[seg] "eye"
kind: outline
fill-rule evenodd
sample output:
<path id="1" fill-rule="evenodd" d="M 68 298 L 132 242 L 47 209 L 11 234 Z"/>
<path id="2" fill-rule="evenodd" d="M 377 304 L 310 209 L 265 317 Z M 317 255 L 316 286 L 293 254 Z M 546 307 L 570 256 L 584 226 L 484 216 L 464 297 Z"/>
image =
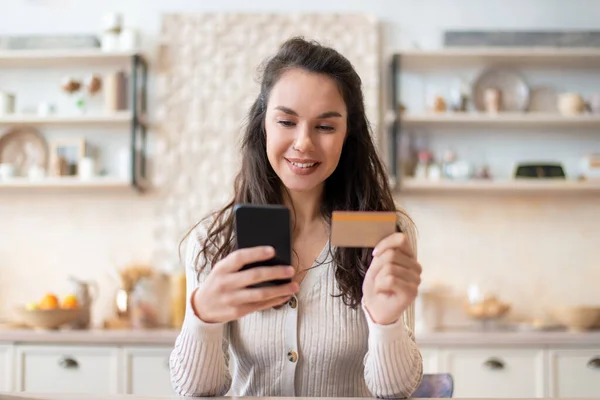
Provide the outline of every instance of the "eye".
<path id="1" fill-rule="evenodd" d="M 335 128 L 331 126 L 324 125 L 320 125 L 316 128 L 318 129 L 327 132 L 331 132 L 335 130 Z"/>
<path id="2" fill-rule="evenodd" d="M 285 120 L 281 120 L 276 122 L 282 126 L 287 127 L 291 127 L 295 126 L 295 123 L 293 121 Z"/>

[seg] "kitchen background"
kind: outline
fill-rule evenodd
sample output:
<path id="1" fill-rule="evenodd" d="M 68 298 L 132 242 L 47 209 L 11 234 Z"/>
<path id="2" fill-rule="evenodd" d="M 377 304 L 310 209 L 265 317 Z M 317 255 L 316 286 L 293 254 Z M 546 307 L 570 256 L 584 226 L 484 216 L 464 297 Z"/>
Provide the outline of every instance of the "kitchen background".
<path id="1" fill-rule="evenodd" d="M 65 0 L 21 0 L 5 6 L 0 16 L 0 35 L 67 34 L 101 34 L 108 14 L 121 13 L 125 26 L 139 33 L 140 48 L 149 61 L 148 115 L 154 129 L 150 129 L 150 161 L 161 188 L 142 194 L 130 190 L 0 187 L 0 317 L 9 318 L 15 305 L 37 300 L 50 291 L 62 295 L 69 293 L 69 275 L 98 282 L 99 292 L 92 317 L 96 326 L 111 315 L 117 286 L 111 272 L 127 265 L 147 265 L 167 271 L 176 267 L 176 244 L 186 228 L 225 198 L 235 163 L 235 133 L 255 87 L 251 78 L 259 60 L 276 50 L 276 45 L 289 34 L 302 30 L 339 47 L 356 64 L 365 80 L 369 109 L 384 156 L 390 162 L 386 123 L 389 108 L 391 54 L 403 50 L 436 50 L 444 45 L 444 30 L 595 30 L 600 16 L 600 4 L 592 0 L 527 0 L 514 4 L 498 0 L 328 1 L 246 1 L 192 2 L 180 0 L 78 2 Z M 419 257 L 424 267 L 425 288 L 441 285 L 455 301 L 443 320 L 446 325 L 465 324 L 468 320 L 460 304 L 472 282 L 512 305 L 510 319 L 542 318 L 546 310 L 562 305 L 598 305 L 600 214 L 598 191 L 432 190 L 399 191 L 396 199 L 413 217 L 419 232 Z M 438 159 L 448 150 L 479 168 L 487 163 L 494 178 L 509 179 L 515 163 L 540 160 L 562 162 L 570 179 L 580 174 L 580 162 L 587 153 L 600 151 L 595 129 L 574 124 L 481 124 L 472 126 L 412 124 L 402 128 L 403 139 L 412 134 L 419 149 L 430 149 Z M 57 104 L 57 110 L 76 110 L 76 96 L 69 96 L 60 88 L 65 76 L 84 77 L 91 73 L 115 74 L 111 66 L 93 62 L 75 67 L 13 68 L 5 64 L 0 80 L 0 90 L 17 94 L 16 111 L 45 101 Z M 404 71 L 398 79 L 400 101 L 411 111 L 420 112 L 435 105 L 436 96 L 443 96 L 449 107 L 456 90 L 471 84 L 483 69 L 476 63 L 465 68 L 432 64 Z M 102 151 L 100 159 L 109 173 L 122 174 L 123 133 L 130 128 L 90 124 L 66 128 L 56 125 L 39 128 L 51 139 L 83 136 Z M 550 86 L 557 92 L 577 92 L 589 99 L 600 90 L 600 76 L 594 68 L 576 66 L 545 69 L 537 66 L 516 69 L 529 84 Z M 225 115 L 227 109 L 193 111 L 194 104 L 203 105 L 219 91 L 217 85 L 203 85 L 213 73 L 226 84 L 228 76 L 217 68 L 227 63 L 226 51 L 241 51 L 245 39 L 260 45 L 234 57 L 232 79 L 241 80 L 226 90 L 240 94 L 240 98 L 215 98 L 215 106 L 237 103 L 233 112 Z M 259 30 L 246 38 L 230 34 L 235 25 Z M 90 114 L 104 106 L 101 96 L 86 99 Z M 221 16 L 201 17 L 199 13 L 236 13 L 231 21 Z M 275 13 L 280 17 L 265 20 L 264 13 Z M 359 29 L 345 29 L 351 20 Z M 195 129 L 201 132 L 194 142 Z M 344 13 L 334 19 L 331 13 Z"/>

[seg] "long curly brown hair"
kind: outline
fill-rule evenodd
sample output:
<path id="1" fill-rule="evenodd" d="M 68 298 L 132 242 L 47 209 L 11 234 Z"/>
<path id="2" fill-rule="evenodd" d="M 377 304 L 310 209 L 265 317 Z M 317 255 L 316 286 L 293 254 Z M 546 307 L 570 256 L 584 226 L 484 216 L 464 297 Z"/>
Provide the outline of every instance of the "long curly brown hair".
<path id="1" fill-rule="evenodd" d="M 412 229 L 412 220 L 395 205 L 383 165 L 379 159 L 365 112 L 361 79 L 349 61 L 336 50 L 305 39 L 296 37 L 288 40 L 282 44 L 277 53 L 263 64 L 260 93 L 249 111 L 241 147 L 242 165 L 235 179 L 233 198 L 228 204 L 208 218 L 206 237 L 203 237 L 197 260 L 202 259 L 200 263 L 196 262 L 198 272 L 223 258 L 235 250 L 233 211 L 234 206 L 240 203 L 263 204 L 283 204 L 282 183 L 267 159 L 265 121 L 266 108 L 271 90 L 285 71 L 296 67 L 313 73 L 326 75 L 335 81 L 346 104 L 348 113 L 346 138 L 337 167 L 325 182 L 321 211 L 322 218 L 330 225 L 333 210 L 372 211 L 395 211 L 399 213 L 399 230 Z M 336 281 L 344 302 L 350 307 L 358 307 L 362 298 L 362 285 L 365 274 L 372 258 L 372 249 L 362 248 L 336 248 L 333 255 Z"/>

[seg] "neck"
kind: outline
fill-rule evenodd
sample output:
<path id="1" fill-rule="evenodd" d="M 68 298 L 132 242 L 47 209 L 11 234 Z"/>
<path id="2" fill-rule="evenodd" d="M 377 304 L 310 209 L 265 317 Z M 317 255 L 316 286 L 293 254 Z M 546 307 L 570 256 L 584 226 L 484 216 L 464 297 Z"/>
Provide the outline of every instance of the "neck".
<path id="1" fill-rule="evenodd" d="M 292 212 L 292 221 L 295 232 L 301 232 L 310 227 L 316 222 L 320 223 L 322 219 L 321 214 L 321 202 L 323 190 L 322 184 L 320 187 L 312 191 L 304 191 L 300 192 L 296 191 L 284 191 L 284 204 L 290 208 Z"/>

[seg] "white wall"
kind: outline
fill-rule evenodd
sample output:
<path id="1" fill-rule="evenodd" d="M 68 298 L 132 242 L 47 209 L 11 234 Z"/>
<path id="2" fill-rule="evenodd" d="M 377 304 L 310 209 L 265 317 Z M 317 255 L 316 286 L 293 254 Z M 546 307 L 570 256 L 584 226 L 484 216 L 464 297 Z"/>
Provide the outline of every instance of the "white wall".
<path id="1" fill-rule="evenodd" d="M 600 228 L 590 222 L 598 210 L 593 201 L 539 199 L 483 200 L 474 216 L 472 203 L 467 201 L 411 198 L 404 203 L 414 215 L 421 232 L 421 251 L 428 279 L 438 279 L 462 289 L 471 277 L 484 275 L 486 280 L 496 280 L 504 294 L 519 307 L 532 311 L 533 297 L 543 291 L 541 297 L 555 302 L 563 296 L 588 302 L 597 301 L 589 284 L 595 276 L 597 254 L 589 241 L 600 235 Z M 275 1 L 271 0 L 223 0 L 217 1 L 187 0 L 11 0 L 0 0 L 0 34 L 67 33 L 100 32 L 102 14 L 113 11 L 124 12 L 126 24 L 141 29 L 147 49 L 151 52 L 158 38 L 161 13 L 188 11 L 315 12 L 364 12 L 373 14 L 383 21 L 384 43 L 387 51 L 416 44 L 424 48 L 440 47 L 443 29 L 449 28 L 594 29 L 600 20 L 600 2 L 592 0 L 328 0 Z M 155 200 L 128 195 L 77 196 L 54 194 L 8 196 L 0 192 L 0 315 L 7 314 L 12 305 L 42 294 L 47 290 L 64 291 L 66 274 L 72 272 L 107 283 L 106 272 L 114 263 L 112 255 L 119 254 L 119 262 L 149 258 L 151 254 Z M 549 284 L 534 291 L 528 289 L 541 280 L 548 280 Z M 569 279 L 566 286 L 560 285 L 568 268 Z M 106 289 L 101 302 L 108 303 L 110 292 Z M 0 73 L 0 87 L 4 84 Z M 514 277 L 517 283 L 508 283 Z"/>

